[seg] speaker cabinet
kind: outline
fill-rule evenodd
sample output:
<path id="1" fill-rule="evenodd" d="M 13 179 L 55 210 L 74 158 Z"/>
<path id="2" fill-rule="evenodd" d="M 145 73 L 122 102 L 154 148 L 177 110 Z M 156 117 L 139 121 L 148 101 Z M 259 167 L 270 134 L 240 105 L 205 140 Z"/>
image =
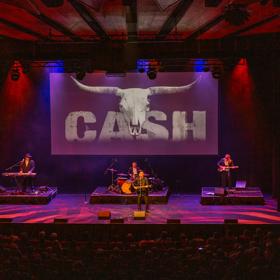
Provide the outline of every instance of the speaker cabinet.
<path id="1" fill-rule="evenodd" d="M 99 221 L 100 220 L 107 220 L 111 218 L 111 212 L 107 210 L 103 211 L 100 211 L 97 213 Z"/>
<path id="2" fill-rule="evenodd" d="M 225 194 L 225 189 L 222 187 L 215 187 L 214 190 L 215 195 L 222 196 L 226 195 Z"/>
<path id="3" fill-rule="evenodd" d="M 167 219 L 166 223 L 169 224 L 181 224 L 181 220 L 179 219 Z"/>
<path id="4" fill-rule="evenodd" d="M 133 216 L 135 220 L 144 220 L 146 216 L 146 212 L 144 211 L 134 211 Z"/>
<path id="5" fill-rule="evenodd" d="M 64 218 L 55 218 L 54 221 L 55 224 L 64 224 L 68 223 L 68 219 Z"/>
<path id="6" fill-rule="evenodd" d="M 112 224 L 124 224 L 124 219 L 122 218 L 114 218 L 116 219 L 111 219 L 110 222 Z"/>
<path id="7" fill-rule="evenodd" d="M 13 219 L 11 218 L 0 218 L 0 223 L 12 223 Z"/>
<path id="8" fill-rule="evenodd" d="M 224 224 L 238 224 L 238 219 L 224 219 Z"/>

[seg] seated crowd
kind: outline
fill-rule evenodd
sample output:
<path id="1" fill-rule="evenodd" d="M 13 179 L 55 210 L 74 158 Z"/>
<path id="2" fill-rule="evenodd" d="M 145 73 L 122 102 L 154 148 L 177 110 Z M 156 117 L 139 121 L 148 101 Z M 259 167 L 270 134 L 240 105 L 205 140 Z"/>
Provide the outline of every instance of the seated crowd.
<path id="1" fill-rule="evenodd" d="M 138 280 L 151 279 L 161 280 L 176 279 L 280 279 L 280 237 L 272 232 L 266 231 L 261 228 L 257 228 L 252 231 L 245 229 L 240 234 L 228 230 L 224 233 L 215 232 L 205 237 L 199 235 L 190 237 L 187 233 L 179 233 L 176 237 L 163 230 L 156 239 L 147 233 L 144 238 L 136 239 L 132 233 L 128 233 L 121 237 L 116 235 L 108 241 L 97 241 L 87 232 L 82 232 L 78 238 L 62 238 L 55 232 L 48 234 L 44 231 L 34 233 L 30 238 L 26 232 L 15 234 L 0 234 L 0 279 L 49 279 L 104 279 L 134 279 Z"/>

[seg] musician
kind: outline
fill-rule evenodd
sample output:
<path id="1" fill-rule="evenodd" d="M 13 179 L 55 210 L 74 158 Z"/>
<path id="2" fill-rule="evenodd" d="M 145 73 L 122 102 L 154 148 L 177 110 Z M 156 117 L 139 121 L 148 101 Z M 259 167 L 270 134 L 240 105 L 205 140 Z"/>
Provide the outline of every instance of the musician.
<path id="1" fill-rule="evenodd" d="M 26 173 L 30 174 L 34 172 L 35 168 L 35 162 L 36 161 L 32 160 L 32 157 L 30 153 L 26 153 L 24 156 L 23 160 L 20 162 L 19 169 L 19 173 L 22 174 L 22 173 Z M 26 192 L 27 188 L 30 187 L 32 188 L 33 186 L 33 178 L 30 176 L 23 177 L 25 176 L 21 177 L 20 177 L 16 180 L 18 180 L 18 184 L 20 185 L 21 189 L 22 192 Z"/>
<path id="2" fill-rule="evenodd" d="M 131 179 L 133 180 L 137 179 L 138 175 L 140 171 L 140 169 L 137 164 L 137 162 L 132 162 L 132 164 L 128 171 L 128 173 Z"/>
<path id="3" fill-rule="evenodd" d="M 148 187 L 147 189 L 148 184 L 148 180 L 145 176 L 143 171 L 141 170 L 139 173 L 139 175 L 136 179 L 133 185 L 137 187 L 142 187 L 146 186 L 146 188 L 141 188 L 136 190 L 137 194 L 137 200 L 138 210 L 141 211 L 141 207 L 142 197 L 144 200 L 146 209 L 144 210 L 147 212 L 149 212 L 148 198 Z"/>
<path id="4" fill-rule="evenodd" d="M 220 172 L 221 176 L 221 186 L 223 187 L 227 187 L 232 188 L 233 186 L 233 182 L 232 178 L 231 169 L 230 167 L 234 167 L 234 164 L 230 154 L 225 154 L 225 155 L 222 159 L 221 158 L 217 164 L 218 166 L 218 171 Z"/>

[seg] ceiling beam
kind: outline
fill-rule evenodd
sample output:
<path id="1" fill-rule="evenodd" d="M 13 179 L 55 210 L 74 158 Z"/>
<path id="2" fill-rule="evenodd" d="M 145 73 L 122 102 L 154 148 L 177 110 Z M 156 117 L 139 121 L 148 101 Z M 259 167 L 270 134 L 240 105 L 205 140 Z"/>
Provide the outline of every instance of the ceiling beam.
<path id="1" fill-rule="evenodd" d="M 102 39 L 110 39 L 110 38 L 107 34 L 103 28 L 98 22 L 91 14 L 85 6 L 76 0 L 69 0 L 69 2 L 72 6 L 83 19 L 94 32 Z"/>
<path id="2" fill-rule="evenodd" d="M 246 27 L 231 33 L 225 36 L 224 38 L 226 38 L 240 35 L 241 34 L 256 28 L 270 22 L 279 18 L 280 18 L 280 14 L 276 14 L 261 20 L 257 22 Z"/>
<path id="3" fill-rule="evenodd" d="M 77 35 L 72 32 L 67 28 L 63 25 L 41 13 L 39 14 L 35 14 L 31 14 L 42 22 L 50 26 L 60 32 L 74 41 L 81 41 L 82 39 Z"/>
<path id="4" fill-rule="evenodd" d="M 224 20 L 224 15 L 222 14 L 220 15 L 219 15 L 210 21 L 203 25 L 194 32 L 184 40 L 188 41 L 193 40 L 194 40 L 212 28 L 216 25 L 220 23 L 220 22 Z"/>
<path id="5" fill-rule="evenodd" d="M 128 41 L 135 40 L 137 37 L 138 30 L 137 25 L 138 21 L 137 10 L 137 1 L 135 0 L 123 0 L 123 5 L 125 6 L 126 18 L 127 33 L 128 37 Z"/>
<path id="6" fill-rule="evenodd" d="M 9 60 L 21 59 L 42 60 L 79 59 L 89 59 L 95 63 L 97 69 L 104 69 L 104 67 L 112 65 L 112 61 L 107 57 L 111 57 L 113 53 L 118 53 L 118 59 L 122 59 L 126 69 L 135 69 L 135 62 L 137 58 L 171 59 L 173 62 L 177 59 L 196 57 L 198 56 L 203 58 L 228 57 L 236 56 L 241 57 L 260 55 L 274 57 L 278 59 L 280 34 L 276 33 L 272 34 L 265 34 L 260 36 L 240 37 L 233 37 L 225 39 L 221 39 L 201 41 L 180 42 L 176 41 L 150 41 L 126 42 L 128 43 L 119 42 L 118 45 L 107 42 L 100 41 L 90 42 L 30 42 L 25 41 L 20 43 L 18 41 L 6 40 L 1 41 L 0 55 L 0 59 Z M 123 48 L 121 52 L 118 51 Z"/>
<path id="7" fill-rule="evenodd" d="M 164 39 L 173 29 L 179 22 L 183 17 L 191 5 L 193 1 L 194 0 L 181 0 L 178 4 L 174 9 L 171 14 L 167 19 L 161 28 L 161 29 L 157 35 L 156 38 L 159 39 Z"/>
<path id="8" fill-rule="evenodd" d="M 12 28 L 19 30 L 19 31 L 36 37 L 45 41 L 53 41 L 53 40 L 46 36 L 42 35 L 42 34 L 25 27 L 22 26 L 3 18 L 0 18 L 0 23 L 2 23 Z"/>

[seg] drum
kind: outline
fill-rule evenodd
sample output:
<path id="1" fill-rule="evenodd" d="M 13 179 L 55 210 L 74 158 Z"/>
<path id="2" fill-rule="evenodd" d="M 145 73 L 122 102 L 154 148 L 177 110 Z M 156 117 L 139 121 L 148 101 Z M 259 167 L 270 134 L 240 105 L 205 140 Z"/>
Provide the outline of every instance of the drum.
<path id="1" fill-rule="evenodd" d="M 117 177 L 117 184 L 119 187 L 123 187 L 122 186 L 125 182 L 126 180 L 127 182 L 127 178 L 125 177 Z"/>
<path id="2" fill-rule="evenodd" d="M 132 194 L 131 188 L 132 186 L 132 182 L 131 180 L 127 180 L 122 184 L 121 189 L 124 194 Z"/>

